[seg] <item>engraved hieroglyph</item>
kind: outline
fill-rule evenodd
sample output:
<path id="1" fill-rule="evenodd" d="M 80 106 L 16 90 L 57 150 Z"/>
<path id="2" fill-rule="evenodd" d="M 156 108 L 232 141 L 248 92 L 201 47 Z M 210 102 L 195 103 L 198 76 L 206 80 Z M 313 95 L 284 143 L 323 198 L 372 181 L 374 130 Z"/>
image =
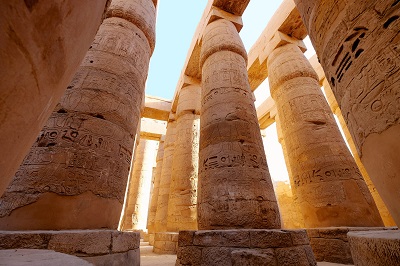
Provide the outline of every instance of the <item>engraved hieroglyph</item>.
<path id="1" fill-rule="evenodd" d="M 344 134 L 351 152 L 358 167 L 366 183 L 377 206 L 379 212 L 384 223 L 386 227 L 394 226 L 396 225 L 386 206 L 373 183 L 360 159 L 356 148 L 350 133 L 345 122 L 341 111 L 330 87 L 328 82 L 325 77 L 322 83 L 326 97 L 332 111 L 336 116 L 339 122 Z"/>
<path id="2" fill-rule="evenodd" d="M 254 104 L 254 98 L 249 85 L 246 67 L 247 55 L 234 24 L 221 18 L 209 24 L 205 30 L 201 52 L 200 65 L 202 69 L 202 96 L 200 138 L 198 198 L 198 229 L 258 228 L 280 228 L 280 222 L 279 211 L 269 173 Z"/>
<path id="3" fill-rule="evenodd" d="M 147 222 L 147 217 L 149 206 L 150 194 L 153 169 L 155 162 L 158 146 L 158 141 L 147 139 L 141 136 L 139 142 L 135 149 L 133 167 L 131 171 L 131 175 L 123 217 L 122 224 L 122 230 L 134 229 L 139 230 L 145 230 Z"/>
<path id="4" fill-rule="evenodd" d="M 167 125 L 167 130 L 164 145 L 164 157 L 163 155 L 161 174 L 159 188 L 157 203 L 157 209 L 155 217 L 155 222 L 154 224 L 155 232 L 167 232 L 167 220 L 168 206 L 172 168 L 174 151 L 176 138 L 176 120 L 170 120 Z"/>
<path id="5" fill-rule="evenodd" d="M 276 103 L 284 139 L 288 153 L 289 165 L 293 179 L 292 184 L 304 217 L 306 227 L 351 226 L 382 226 L 382 222 L 375 204 L 354 160 L 346 146 L 334 119 L 331 111 L 320 89 L 317 75 L 299 48 L 293 44 L 287 44 L 277 48 L 268 57 L 269 80 L 271 95 Z"/>
<path id="6" fill-rule="evenodd" d="M 0 56 L 1 60 L 0 77 L 0 196 L 5 191 L 36 138 L 72 79 L 87 51 L 103 19 L 107 8 L 111 0 L 79 1 L 72 0 L 36 1 L 0 1 Z"/>
<path id="7" fill-rule="evenodd" d="M 150 234 L 154 234 L 155 232 L 155 220 L 157 208 L 158 199 L 161 176 L 163 160 L 164 152 L 164 144 L 165 136 L 163 136 L 160 140 L 156 158 L 156 168 L 155 173 L 153 177 L 154 181 L 153 189 L 151 197 L 150 205 L 148 213 L 147 227 L 149 235 Z"/>
<path id="8" fill-rule="evenodd" d="M 197 187 L 199 143 L 200 109 L 201 99 L 201 87 L 198 85 L 190 85 L 181 89 L 178 102 L 176 114 L 176 139 L 172 167 L 172 172 L 169 197 L 167 223 L 167 231 L 172 232 L 177 232 L 181 230 L 193 230 L 197 229 Z"/>
<path id="9" fill-rule="evenodd" d="M 398 154 L 400 150 L 400 119 L 400 36 L 399 32 L 400 24 L 400 2 L 396 0 L 360 1 L 330 0 L 326 1 L 310 0 L 295 0 L 296 4 L 308 30 L 312 42 L 353 139 L 359 155 L 375 186 L 386 204 L 396 223 L 400 224 L 400 160 Z"/>
<path id="10" fill-rule="evenodd" d="M 0 217 L 0 224 L 3 229 L 54 229 L 117 228 L 130 166 L 136 129 L 140 116 L 140 110 L 148 67 L 154 41 L 153 35 L 156 9 L 151 0 L 118 0 L 112 2 L 94 41 L 73 80 L 43 129 L 34 145 L 18 171 L 13 182 L 1 200 Z"/>

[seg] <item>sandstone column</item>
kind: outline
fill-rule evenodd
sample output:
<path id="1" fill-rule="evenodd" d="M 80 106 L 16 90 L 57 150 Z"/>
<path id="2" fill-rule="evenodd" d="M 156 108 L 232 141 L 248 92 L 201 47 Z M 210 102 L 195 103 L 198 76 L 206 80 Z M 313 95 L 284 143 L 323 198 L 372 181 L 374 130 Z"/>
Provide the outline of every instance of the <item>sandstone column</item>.
<path id="1" fill-rule="evenodd" d="M 71 0 L 57 0 L 50 3 L 46 1 L 0 1 L 0 56 L 2 64 L 0 71 L 0 145 L 1 149 L 0 158 L 0 196 L 2 195 L 39 133 L 73 77 L 94 38 L 110 0 L 75 1 Z"/>
<path id="2" fill-rule="evenodd" d="M 394 221 L 382 199 L 371 180 L 362 162 L 361 161 L 356 148 L 354 142 L 345 122 L 341 111 L 330 87 L 328 82 L 325 77 L 323 80 L 323 86 L 327 100 L 332 111 L 336 116 L 339 122 L 344 134 L 353 156 L 356 163 L 362 175 L 377 206 L 378 210 L 385 225 L 386 226 L 394 226 L 396 225 Z"/>
<path id="3" fill-rule="evenodd" d="M 200 139 L 198 199 L 198 229 L 260 228 L 280 228 L 280 220 L 278 208 L 266 161 L 254 104 L 254 98 L 249 86 L 246 67 L 247 55 L 237 31 L 232 23 L 224 19 L 220 19 L 210 23 L 206 28 L 203 39 L 200 62 L 202 69 L 202 97 Z"/>
<path id="4" fill-rule="evenodd" d="M 172 167 L 172 172 L 169 196 L 167 224 L 167 231 L 173 232 L 177 232 L 181 230 L 193 230 L 197 229 L 197 186 L 198 166 L 200 113 L 201 87 L 198 85 L 191 85 L 181 89 L 178 101 L 176 115 L 176 139 Z"/>
<path id="5" fill-rule="evenodd" d="M 1 200 L 0 217 L 0 227 L 4 229 L 74 229 L 97 228 L 117 228 L 121 211 L 129 171 L 134 139 L 140 114 L 140 109 L 150 57 L 154 47 L 155 7 L 152 0 L 114 0 L 107 12 L 107 16 L 100 28 L 93 43 L 72 82 L 40 134 L 36 142 L 21 166 L 7 192 Z"/>
<path id="6" fill-rule="evenodd" d="M 162 167 L 164 152 L 164 146 L 165 136 L 163 135 L 160 140 L 156 160 L 156 168 L 155 172 L 154 181 L 153 191 L 151 197 L 147 223 L 147 227 L 149 236 L 149 241 L 151 245 L 154 239 L 155 227 L 155 219 L 157 208 L 158 199 L 160 182 L 161 178 Z"/>
<path id="7" fill-rule="evenodd" d="M 170 184 L 172 172 L 172 167 L 174 150 L 176 138 L 176 122 L 173 114 L 170 114 L 171 118 L 167 125 L 167 130 L 164 145 L 164 155 L 162 163 L 161 175 L 157 203 L 157 208 L 154 227 L 156 232 L 167 232 L 167 222 L 168 204 L 170 188 Z"/>
<path id="8" fill-rule="evenodd" d="M 400 159 L 399 155 L 400 149 L 400 104 L 398 100 L 400 93 L 400 41 L 399 37 L 400 17 L 400 2 L 395 0 L 389 1 L 355 1 L 350 3 L 346 1 L 294 0 L 308 30 L 312 42 L 330 85 L 335 96 L 356 146 L 361 160 L 378 191 L 392 215 L 396 223 L 400 226 Z"/>
<path id="9" fill-rule="evenodd" d="M 158 145 L 158 141 L 156 140 L 147 139 L 141 136 L 138 145 L 135 150 L 133 166 L 131 173 L 130 183 L 128 189 L 126 204 L 122 224 L 122 230 L 134 229 L 137 230 L 143 230 L 146 228 L 149 205 L 152 177 L 153 167 L 155 163 Z"/>
<path id="10" fill-rule="evenodd" d="M 289 165 L 293 178 L 294 189 L 304 217 L 306 227 L 355 226 L 381 226 L 382 222 L 375 204 L 361 175 L 351 155 L 346 146 L 327 103 L 320 89 L 317 75 L 299 48 L 294 44 L 287 44 L 277 48 L 269 55 L 268 60 L 269 79 L 271 94 L 276 103 L 284 139 L 288 152 Z"/>

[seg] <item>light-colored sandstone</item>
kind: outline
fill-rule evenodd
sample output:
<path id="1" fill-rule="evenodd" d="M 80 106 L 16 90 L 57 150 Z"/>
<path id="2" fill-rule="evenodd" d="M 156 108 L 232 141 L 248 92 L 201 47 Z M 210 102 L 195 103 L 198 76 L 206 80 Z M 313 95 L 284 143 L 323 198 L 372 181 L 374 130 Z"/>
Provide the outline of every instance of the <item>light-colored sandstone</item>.
<path id="1" fill-rule="evenodd" d="M 49 250 L 25 249 L 14 249 L 10 250 L 0 250 L 0 265 L 7 266 L 19 266 L 23 265 L 38 266 L 46 266 L 63 265 L 86 266 L 94 265 L 93 264 L 74 256 L 61 253 Z"/>
<path id="2" fill-rule="evenodd" d="M 153 170 L 153 166 L 155 165 L 156 157 L 158 146 L 158 141 L 154 140 L 150 140 L 143 137 L 140 137 L 139 145 L 136 147 L 134 157 L 133 168 L 131 172 L 130 182 L 128 186 L 127 198 L 122 222 L 122 230 L 130 230 L 128 229 L 142 230 L 146 229 L 151 187 Z"/>
<path id="3" fill-rule="evenodd" d="M 383 224 L 373 199 L 351 155 L 344 142 L 328 105 L 320 89 L 317 75 L 298 47 L 294 44 L 287 44 L 275 49 L 268 58 L 269 79 L 271 94 L 276 103 L 285 144 L 288 151 L 289 166 L 291 169 L 293 188 L 303 215 L 306 228 L 329 226 L 382 226 Z"/>
<path id="4" fill-rule="evenodd" d="M 124 198 L 124 194 L 131 161 L 136 126 L 140 117 L 140 109 L 150 57 L 154 46 L 155 6 L 151 0 L 116 0 L 111 3 L 105 18 L 77 73 L 28 154 L 3 198 L 0 210 L 0 224 L 3 229 L 71 229 L 100 228 L 117 228 Z"/>
<path id="5" fill-rule="evenodd" d="M 145 98 L 145 107 L 142 113 L 142 117 L 166 121 L 168 120 L 169 114 L 171 110 L 171 105 L 172 107 L 171 101 L 157 97 L 148 95 L 146 95 Z"/>
<path id="6" fill-rule="evenodd" d="M 167 223 L 167 231 L 174 232 L 181 230 L 190 230 L 197 229 L 197 185 L 199 153 L 199 136 L 200 116 L 201 88 L 199 84 L 185 87 L 181 89 L 179 97 L 176 115 L 177 117 L 176 124 L 176 139 L 173 158 L 168 208 Z"/>
<path id="7" fill-rule="evenodd" d="M 249 86 L 246 68 L 247 55 L 237 31 L 232 22 L 223 19 L 219 19 L 209 24 L 205 30 L 201 52 L 202 82 L 202 105 L 201 114 L 198 197 L 198 229 L 258 228 L 280 228 L 279 210 L 277 204 L 269 174 L 254 105 L 254 98 Z"/>
<path id="8" fill-rule="evenodd" d="M 155 222 L 157 207 L 159 192 L 160 182 L 161 178 L 162 168 L 164 152 L 164 148 L 165 134 L 160 140 L 156 160 L 156 168 L 155 173 L 153 177 L 154 181 L 150 204 L 148 214 L 147 226 L 149 237 L 149 241 L 150 245 L 153 245 L 154 241 L 155 226 Z"/>
<path id="9" fill-rule="evenodd" d="M 162 162 L 161 174 L 159 188 L 157 203 L 157 209 L 155 217 L 154 228 L 155 232 L 167 232 L 167 224 L 168 204 L 172 171 L 172 167 L 174 150 L 176 138 L 176 122 L 173 115 L 169 118 L 172 119 L 168 122 L 166 135 L 164 145 L 164 154 Z"/>
<path id="10" fill-rule="evenodd" d="M 400 20 L 400 1 L 357 1 L 350 3 L 343 1 L 295 0 L 296 5 L 302 17 L 320 61 L 356 146 L 360 157 L 369 175 L 397 224 L 400 224 L 400 161 L 399 153 L 400 119 L 399 97 L 400 77 L 399 36 L 398 31 Z"/>
<path id="11" fill-rule="evenodd" d="M 397 231 L 376 231 L 354 232 L 349 232 L 347 236 L 349 240 L 351 252 L 354 261 L 354 265 L 359 266 L 377 266 L 400 265 L 400 231 L 396 230 Z"/>
<path id="12" fill-rule="evenodd" d="M 140 254 L 139 256 L 140 234 L 133 232 L 122 232 L 114 230 L 62 230 L 60 231 L 0 231 L 0 249 L 32 249 L 51 250 L 80 257 L 98 266 L 113 265 L 139 265 Z"/>
<path id="13" fill-rule="evenodd" d="M 2 152 L 0 156 L 0 196 L 4 192 L 21 163 L 71 80 L 94 38 L 110 0 L 67 1 L 55 0 L 50 4 L 45 1 L 1 1 L 0 6 L 0 56 L 2 64 L 0 68 L 0 119 L 1 123 L 0 132 L 0 144 Z"/>

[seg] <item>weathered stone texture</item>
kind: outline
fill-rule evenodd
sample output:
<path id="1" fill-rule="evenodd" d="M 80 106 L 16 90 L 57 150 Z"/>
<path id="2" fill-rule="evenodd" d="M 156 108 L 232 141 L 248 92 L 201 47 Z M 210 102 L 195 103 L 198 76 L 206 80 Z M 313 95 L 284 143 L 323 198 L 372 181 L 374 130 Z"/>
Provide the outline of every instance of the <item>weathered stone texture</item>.
<path id="1" fill-rule="evenodd" d="M 254 98 L 249 86 L 246 68 L 246 52 L 235 27 L 232 23 L 221 18 L 209 24 L 205 30 L 200 60 L 202 69 L 202 97 L 200 139 L 198 202 L 198 224 L 200 229 L 257 228 L 280 228 L 279 210 L 277 204 L 269 174 L 254 105 Z"/>
<path id="2" fill-rule="evenodd" d="M 96 265 L 139 265 L 139 256 L 140 234 L 133 232 L 122 232 L 111 230 L 69 230 L 67 231 L 0 231 L 0 249 L 47 249 L 80 257 Z"/>
<path id="3" fill-rule="evenodd" d="M 200 120 L 199 116 L 200 110 L 200 97 L 201 89 L 199 85 L 191 85 L 181 89 L 179 97 L 176 115 L 177 114 L 176 139 L 173 158 L 171 179 L 168 208 L 167 225 L 167 231 L 174 232 L 181 230 L 190 230 L 197 229 L 197 187 L 199 144 L 199 130 Z"/>
<path id="4" fill-rule="evenodd" d="M 178 244 L 178 233 L 172 232 L 162 232 L 158 233 L 155 233 L 154 239 L 154 243 L 153 252 L 159 254 L 177 254 Z"/>
<path id="5" fill-rule="evenodd" d="M 305 230 L 269 230 L 245 229 L 243 230 L 221 230 L 199 231 L 180 231 L 179 234 L 177 265 L 267 265 L 271 266 L 284 265 L 316 265 L 316 264 Z"/>
<path id="6" fill-rule="evenodd" d="M 110 0 L 88 1 L 57 0 L 50 3 L 43 1 L 1 1 L 0 6 L 0 56 L 2 63 L 0 70 L 0 119 L 1 123 L 0 132 L 0 144 L 2 152 L 0 156 L 0 196 L 4 192 L 25 156 L 71 80 L 94 38 Z"/>
<path id="7" fill-rule="evenodd" d="M 150 14 L 140 19 L 141 25 L 136 25 L 121 17 L 109 16 L 100 27 L 94 41 L 73 80 L 34 144 L 17 173 L 13 182 L 1 200 L 2 204 L 0 211 L 0 224 L 3 229 L 54 229 L 117 228 L 130 166 L 136 128 L 140 117 L 140 109 L 151 52 L 151 40 L 146 37 L 150 34 L 144 25 L 154 28 L 155 18 L 155 8 L 153 2 L 149 0 L 116 1 L 111 4 L 110 10 L 114 10 L 120 3 L 124 2 L 125 12 L 133 17 L 143 13 Z"/>
<path id="8" fill-rule="evenodd" d="M 400 265 L 400 231 L 396 230 L 397 231 L 380 231 L 358 232 L 348 232 L 348 237 L 355 266 L 377 266 Z"/>
<path id="9" fill-rule="evenodd" d="M 293 44 L 288 44 L 277 48 L 271 53 L 268 59 L 269 79 L 271 94 L 276 103 L 283 135 L 288 152 L 289 166 L 291 168 L 293 188 L 303 214 L 306 227 L 341 226 L 382 226 L 383 224 L 373 199 L 350 153 L 345 144 L 329 107 L 320 89 L 317 75 L 299 48 Z"/>
<path id="10" fill-rule="evenodd" d="M 400 147 L 399 137 L 400 133 L 399 119 L 400 115 L 399 101 L 400 93 L 400 37 L 399 33 L 400 21 L 400 2 L 396 0 L 388 1 L 383 0 L 375 1 L 355 1 L 350 3 L 344 0 L 337 1 L 333 0 L 326 1 L 312 0 L 295 0 L 309 33 L 312 42 L 330 85 L 340 107 L 361 159 L 371 178 L 387 206 L 396 223 L 400 225 L 400 196 L 398 192 L 400 187 L 400 158 L 398 154 Z"/>
<path id="11" fill-rule="evenodd" d="M 349 232 L 362 231 L 388 230 L 392 230 L 396 228 L 372 227 L 331 227 L 327 228 L 320 228 L 306 229 L 310 242 L 313 252 L 317 261 L 324 261 L 333 263 L 348 264 L 354 264 L 354 263 L 350 249 L 349 240 L 347 235 Z"/>
<path id="12" fill-rule="evenodd" d="M 289 229 L 304 228 L 304 219 L 301 212 L 300 207 L 295 198 L 293 192 L 289 183 L 280 181 L 280 182 L 275 183 L 275 191 L 278 203 L 282 221 L 282 228 Z"/>
<path id="13" fill-rule="evenodd" d="M 164 145 L 164 154 L 162 162 L 162 166 L 157 204 L 157 208 L 154 227 L 156 232 L 166 232 L 167 228 L 167 223 L 168 205 L 171 179 L 172 171 L 173 157 L 177 132 L 176 131 L 176 121 L 169 121 L 167 127 L 167 131 L 165 140 Z"/>
<path id="14" fill-rule="evenodd" d="M 149 235 L 149 242 L 151 246 L 154 239 L 155 225 L 155 221 L 156 215 L 160 184 L 162 168 L 164 152 L 164 143 L 165 139 L 166 138 L 162 137 L 159 143 L 159 147 L 157 152 L 156 163 L 156 168 L 154 176 L 153 175 L 154 180 L 154 184 L 149 208 L 148 215 L 147 227 Z"/>
<path id="15" fill-rule="evenodd" d="M 143 230 L 146 229 L 149 206 L 150 194 L 153 170 L 153 165 L 154 167 L 158 146 L 158 141 L 146 139 L 141 137 L 138 145 L 135 149 L 133 167 L 131 173 L 130 184 L 129 184 L 123 217 L 122 226 L 122 230 L 131 229 L 139 229 Z"/>
<path id="16" fill-rule="evenodd" d="M 360 158 L 356 147 L 343 116 L 335 97 L 327 80 L 324 78 L 322 83 L 326 97 L 332 111 L 336 116 L 339 122 L 355 161 L 360 171 L 377 206 L 379 212 L 384 223 L 384 225 L 389 227 L 396 225 L 384 202 L 383 201 L 365 168 Z"/>

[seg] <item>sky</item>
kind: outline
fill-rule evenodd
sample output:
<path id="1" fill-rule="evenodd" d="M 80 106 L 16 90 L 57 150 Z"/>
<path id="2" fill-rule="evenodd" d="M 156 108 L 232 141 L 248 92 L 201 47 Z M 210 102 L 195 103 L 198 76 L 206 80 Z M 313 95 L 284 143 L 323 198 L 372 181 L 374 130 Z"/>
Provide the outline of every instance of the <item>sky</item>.
<path id="1" fill-rule="evenodd" d="M 207 4 L 208 0 L 159 0 L 158 5 L 158 9 L 156 31 L 156 47 L 151 59 L 149 73 L 146 88 L 146 94 L 167 99 L 172 99 L 178 81 L 196 28 Z M 243 25 L 240 35 L 247 51 L 251 48 L 263 31 L 270 19 L 283 0 L 251 0 L 242 17 Z M 277 140 L 276 128 L 274 124 L 267 128 L 264 141 L 269 168 L 273 180 L 278 181 L 288 181 L 288 176 L 280 144 Z M 269 96 L 268 80 L 266 80 L 255 92 L 257 106 Z M 304 41 L 309 50 L 306 54 L 307 58 L 311 57 L 314 53 L 311 45 L 308 39 Z"/>

